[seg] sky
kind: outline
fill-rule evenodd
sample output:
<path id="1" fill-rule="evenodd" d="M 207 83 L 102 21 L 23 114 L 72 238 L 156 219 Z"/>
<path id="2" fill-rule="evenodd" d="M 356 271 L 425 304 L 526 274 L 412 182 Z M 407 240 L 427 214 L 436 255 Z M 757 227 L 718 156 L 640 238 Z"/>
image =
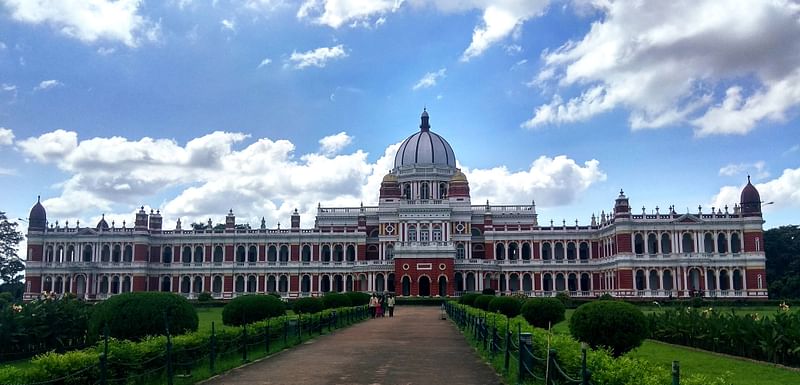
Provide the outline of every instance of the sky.
<path id="1" fill-rule="evenodd" d="M 380 180 L 392 167 L 395 150 L 404 139 L 418 130 L 420 112 L 427 107 L 432 129 L 448 140 L 469 180 L 474 204 L 537 204 L 540 223 L 589 223 L 592 215 L 610 211 L 621 188 L 638 214 L 672 206 L 681 213 L 733 208 L 749 174 L 765 203 L 765 228 L 797 223 L 800 212 L 800 1 L 598 1 L 496 0 L 215 0 L 0 0 L 0 207 L 11 219 L 25 218 L 40 194 L 51 223 L 94 226 L 102 215 L 116 226 L 131 225 L 138 207 L 162 210 L 166 230 L 177 222 L 221 222 L 231 208 L 242 223 L 288 226 L 291 210 L 299 209 L 304 226 L 312 226 L 317 206 L 351 206 L 376 204 Z"/>

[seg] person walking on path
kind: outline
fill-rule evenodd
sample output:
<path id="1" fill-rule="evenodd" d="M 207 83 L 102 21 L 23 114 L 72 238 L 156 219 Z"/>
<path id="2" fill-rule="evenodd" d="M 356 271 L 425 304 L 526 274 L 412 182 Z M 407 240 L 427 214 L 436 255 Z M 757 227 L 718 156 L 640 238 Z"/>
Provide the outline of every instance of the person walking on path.
<path id="1" fill-rule="evenodd" d="M 389 315 L 389 317 L 393 317 L 394 310 L 395 304 L 395 300 L 394 296 L 389 296 L 387 300 L 387 304 Z"/>
<path id="2" fill-rule="evenodd" d="M 380 304 L 381 310 L 381 317 L 385 317 L 387 313 L 387 309 L 386 311 L 387 305 L 388 295 L 383 295 L 385 296 L 381 296 Z"/>
<path id="3" fill-rule="evenodd" d="M 378 296 L 378 303 L 376 309 L 378 319 L 383 317 L 383 311 L 384 301 L 383 296 Z"/>
<path id="4" fill-rule="evenodd" d="M 376 310 L 378 306 L 378 301 L 377 297 L 374 293 L 370 299 L 369 306 L 370 315 L 373 320 L 376 316 Z"/>

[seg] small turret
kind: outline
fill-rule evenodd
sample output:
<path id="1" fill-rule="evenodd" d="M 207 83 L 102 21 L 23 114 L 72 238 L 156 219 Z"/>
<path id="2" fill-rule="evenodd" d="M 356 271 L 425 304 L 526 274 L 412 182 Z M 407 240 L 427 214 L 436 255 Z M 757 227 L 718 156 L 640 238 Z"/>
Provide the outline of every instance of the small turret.
<path id="1" fill-rule="evenodd" d="M 160 210 L 157 210 L 154 214 L 151 208 L 151 212 L 149 216 L 149 230 L 153 231 L 154 230 L 160 231 L 162 228 L 162 217 L 160 213 Z"/>
<path id="2" fill-rule="evenodd" d="M 47 224 L 46 210 L 41 203 L 40 196 L 37 198 L 37 202 L 32 208 L 29 214 L 29 219 L 28 217 L 29 224 L 28 231 L 45 231 Z"/>
<path id="3" fill-rule="evenodd" d="M 748 180 L 747 184 L 742 190 L 740 198 L 740 205 L 742 216 L 761 216 L 761 200 L 759 192 L 751 182 L 748 174 Z"/>

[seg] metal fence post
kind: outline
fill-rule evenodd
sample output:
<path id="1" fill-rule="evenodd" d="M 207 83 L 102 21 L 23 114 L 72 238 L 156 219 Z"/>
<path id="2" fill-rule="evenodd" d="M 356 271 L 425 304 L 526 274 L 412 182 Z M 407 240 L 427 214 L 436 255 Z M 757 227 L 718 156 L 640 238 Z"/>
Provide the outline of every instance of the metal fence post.
<path id="1" fill-rule="evenodd" d="M 527 375 L 526 368 L 527 363 L 529 362 L 528 357 L 528 349 L 531 349 L 532 337 L 531 333 L 520 333 L 519 335 L 518 376 L 518 381 L 521 382 L 525 379 Z"/>
<path id="2" fill-rule="evenodd" d="M 302 316 L 300 315 L 298 315 L 297 324 L 298 344 L 302 343 Z"/>
<path id="3" fill-rule="evenodd" d="M 680 383 L 680 368 L 679 361 L 673 361 L 672 364 L 672 385 L 679 385 Z"/>
<path id="4" fill-rule="evenodd" d="M 507 373 L 509 369 L 510 351 L 510 342 L 513 334 L 512 334 L 510 330 L 507 330 L 506 335 L 505 342 L 505 349 L 504 366 L 506 373 Z"/>
<path id="5" fill-rule="evenodd" d="M 557 351 L 554 349 L 550 349 L 548 352 L 547 361 L 547 365 L 545 383 L 546 384 L 550 383 L 552 378 L 554 377 L 553 373 L 554 373 L 556 365 L 557 357 Z"/>
<path id="6" fill-rule="evenodd" d="M 268 355 L 270 350 L 269 347 L 270 332 L 269 325 L 270 320 L 268 318 L 267 322 L 268 321 L 266 325 L 265 326 L 264 333 L 265 353 L 267 355 Z"/>
<path id="7" fill-rule="evenodd" d="M 215 372 L 216 345 L 215 326 L 215 322 L 212 321 L 211 328 L 210 346 L 209 363 L 209 368 L 211 373 Z"/>
<path id="8" fill-rule="evenodd" d="M 242 362 L 247 362 L 247 325 L 245 324 L 244 323 L 241 337 L 242 339 L 242 346 L 241 344 L 242 352 Z"/>
<path id="9" fill-rule="evenodd" d="M 590 383 L 591 372 L 587 369 L 587 348 L 586 343 L 581 343 L 582 355 L 582 366 L 581 375 L 582 385 L 589 385 Z"/>
<path id="10" fill-rule="evenodd" d="M 166 352 L 167 382 L 168 385 L 173 385 L 173 377 L 172 354 L 172 346 L 171 337 L 169 329 L 169 319 L 164 311 L 165 328 L 167 340 L 166 348 Z"/>
<path id="11" fill-rule="evenodd" d="M 287 344 L 287 336 L 288 332 L 287 327 L 287 323 L 285 319 L 283 321 L 283 338 L 284 346 L 288 345 Z"/>

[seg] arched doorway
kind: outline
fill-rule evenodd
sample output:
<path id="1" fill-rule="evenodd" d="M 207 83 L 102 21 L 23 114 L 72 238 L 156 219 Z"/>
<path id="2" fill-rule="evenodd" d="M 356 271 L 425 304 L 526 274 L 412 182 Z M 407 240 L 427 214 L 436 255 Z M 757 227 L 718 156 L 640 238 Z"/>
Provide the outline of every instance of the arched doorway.
<path id="1" fill-rule="evenodd" d="M 447 278 L 443 276 L 440 276 L 438 280 L 438 295 L 444 297 L 448 295 L 447 284 Z"/>
<path id="2" fill-rule="evenodd" d="M 430 278 L 426 276 L 422 276 L 419 280 L 419 296 L 430 296 L 430 287 L 431 281 L 430 283 Z"/>
<path id="3" fill-rule="evenodd" d="M 75 280 L 76 284 L 76 290 L 78 298 L 83 298 L 85 297 L 86 289 L 86 284 L 85 277 L 82 275 L 78 275 Z"/>
<path id="4" fill-rule="evenodd" d="M 410 291 L 411 281 L 409 277 L 405 275 L 402 279 L 402 295 L 405 296 L 410 296 Z"/>

